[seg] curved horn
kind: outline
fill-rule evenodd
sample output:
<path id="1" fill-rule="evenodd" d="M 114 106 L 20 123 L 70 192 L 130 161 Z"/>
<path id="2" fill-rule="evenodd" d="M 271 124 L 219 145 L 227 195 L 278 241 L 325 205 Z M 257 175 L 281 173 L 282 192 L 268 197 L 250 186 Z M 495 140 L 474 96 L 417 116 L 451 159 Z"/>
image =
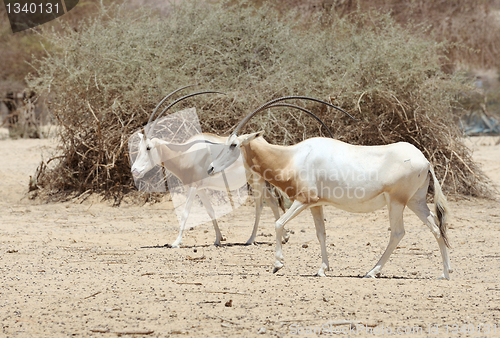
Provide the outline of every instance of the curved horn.
<path id="1" fill-rule="evenodd" d="M 264 104 L 248 115 L 240 122 L 233 132 L 236 136 L 242 127 L 243 128 L 250 119 L 256 114 L 262 110 L 266 109 L 269 106 L 275 103 L 286 100 L 291 99 L 303 99 L 321 103 L 336 109 L 344 113 L 354 120 L 358 121 L 348 113 L 342 109 L 327 102 L 318 99 L 302 96 L 287 96 L 272 100 Z"/>
<path id="2" fill-rule="evenodd" d="M 277 103 L 270 105 L 266 106 L 266 110 L 267 108 L 280 107 L 288 107 L 298 109 L 303 111 L 311 116 L 317 120 L 328 132 L 331 138 L 335 138 L 334 137 L 332 133 L 328 127 L 324 124 L 322 120 L 313 113 L 303 107 L 292 104 L 284 103 Z"/>
<path id="3" fill-rule="evenodd" d="M 154 116 L 158 109 L 164 102 L 166 100 L 174 94 L 186 88 L 195 86 L 198 84 L 192 84 L 194 85 L 190 85 L 179 88 L 165 96 L 155 108 L 152 113 L 148 121 L 147 125 L 149 125 L 153 119 Z"/>
<path id="4" fill-rule="evenodd" d="M 167 106 L 158 116 L 153 123 L 149 129 L 148 134 L 148 139 L 151 135 L 153 130 L 156 125 L 156 124 L 159 119 L 166 111 L 179 102 L 190 97 L 198 95 L 205 94 L 213 93 L 226 95 L 225 93 L 214 91 L 205 91 L 203 92 L 199 92 L 186 95 L 178 99 L 172 103 Z"/>
<path id="5" fill-rule="evenodd" d="M 304 108 L 293 104 L 285 103 L 276 103 L 266 107 L 266 108 L 281 107 L 286 107 L 298 109 L 303 111 L 307 113 L 317 120 L 328 132 L 331 138 L 334 138 L 333 135 L 327 126 L 324 124 L 322 120 L 318 118 L 315 114 Z M 216 145 L 221 143 L 214 142 L 207 140 L 196 140 L 188 143 L 181 144 L 165 143 L 166 146 L 175 151 L 186 151 L 194 145 L 200 143 Z"/>
<path id="6" fill-rule="evenodd" d="M 179 151 L 184 152 L 186 151 L 196 144 L 201 143 L 203 143 L 213 145 L 218 145 L 223 143 L 220 143 L 214 142 L 207 140 L 196 140 L 188 143 L 180 144 L 169 143 L 165 143 L 165 146 L 174 151 Z"/>

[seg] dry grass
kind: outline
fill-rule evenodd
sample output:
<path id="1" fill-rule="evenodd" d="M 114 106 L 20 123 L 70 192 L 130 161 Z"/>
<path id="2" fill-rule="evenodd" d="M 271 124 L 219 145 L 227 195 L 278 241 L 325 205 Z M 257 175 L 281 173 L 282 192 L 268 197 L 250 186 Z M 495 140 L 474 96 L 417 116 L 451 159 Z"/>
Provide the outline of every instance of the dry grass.
<path id="1" fill-rule="evenodd" d="M 145 10 L 129 11 L 122 6 L 107 7 L 76 31 L 70 28 L 62 32 L 45 32 L 43 37 L 59 48 L 33 64 L 37 71 L 28 81 L 36 92 L 50 91 L 53 95 L 52 110 L 60 124 L 61 154 L 54 168 L 41 170 L 36 183 L 46 193 L 61 196 L 68 192 L 100 191 L 118 199 L 132 187 L 126 143 L 132 132 L 145 124 L 153 108 L 165 94 L 181 86 L 197 82 L 204 88 L 226 92 L 228 97 L 198 97 L 177 107 L 196 106 L 204 131 L 227 134 L 242 117 L 265 101 L 280 96 L 296 94 L 325 99 L 347 110 L 358 118 L 359 122 L 355 123 L 332 111 L 307 103 L 331 128 L 339 139 L 358 144 L 381 144 L 406 140 L 418 146 L 432 162 L 448 193 L 489 197 L 487 181 L 461 142 L 459 129 L 454 127 L 453 111 L 459 107 L 457 100 L 471 90 L 464 77 L 442 71 L 446 45 L 420 38 L 426 30 L 418 25 L 401 27 L 387 14 L 355 12 L 328 25 L 314 16 L 300 19 L 294 12 L 283 14 L 264 5 L 257 9 L 244 3 L 232 5 L 188 1 L 173 6 L 165 18 Z M 266 139 L 275 143 L 287 144 L 321 134 L 317 123 L 299 114 L 273 110 L 261 115 L 250 123 L 246 130 L 266 129 Z"/>
<path id="2" fill-rule="evenodd" d="M 291 8 L 295 8 L 308 15 L 320 13 L 327 24 L 331 24 L 330 16 L 343 17 L 357 11 L 366 12 L 374 10 L 390 14 L 395 21 L 405 27 L 416 24 L 421 24 L 427 27 L 424 38 L 430 38 L 439 42 L 447 41 L 448 45 L 445 54 L 451 62 L 446 65 L 453 68 L 458 64 L 471 68 L 478 67 L 483 69 L 500 68 L 500 60 L 498 56 L 500 48 L 500 41 L 497 37 L 500 33 L 500 0 L 457 0 L 453 1 L 443 0 L 432 1 L 424 0 L 416 0 L 410 1 L 400 0 L 285 0 L 273 3 L 275 8 L 281 12 L 286 12 Z M 263 0 L 253 0 L 258 5 L 262 4 Z"/>

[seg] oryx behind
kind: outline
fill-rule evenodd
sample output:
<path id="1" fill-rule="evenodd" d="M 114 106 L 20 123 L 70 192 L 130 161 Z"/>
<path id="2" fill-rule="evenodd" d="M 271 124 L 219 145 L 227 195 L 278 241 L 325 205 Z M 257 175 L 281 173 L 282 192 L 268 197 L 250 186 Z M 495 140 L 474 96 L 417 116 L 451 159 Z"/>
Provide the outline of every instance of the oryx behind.
<path id="1" fill-rule="evenodd" d="M 256 236 L 264 199 L 272 209 L 276 220 L 280 216 L 278 204 L 262 180 L 258 177 L 254 177 L 250 172 L 246 170 L 241 159 L 236 161 L 223 172 L 214 176 L 209 176 L 206 171 L 209 164 L 222 148 L 227 138 L 217 136 L 213 134 L 203 133 L 194 136 L 180 144 L 167 141 L 153 137 L 153 130 L 162 114 L 176 103 L 184 99 L 195 95 L 214 92 L 204 92 L 187 95 L 177 100 L 162 111 L 154 121 L 153 118 L 160 105 L 174 93 L 188 87 L 183 87 L 167 95 L 158 105 L 153 112 L 145 129 L 144 133 L 139 133 L 139 142 L 134 162 L 130 168 L 135 179 L 142 178 L 145 174 L 156 166 L 161 165 L 181 181 L 187 193 L 186 199 L 180 219 L 180 228 L 178 238 L 170 245 L 175 248 L 180 246 L 188 217 L 196 195 L 198 195 L 212 221 L 216 235 L 215 245 L 221 245 L 222 236 L 217 222 L 216 215 L 208 194 L 207 189 L 222 191 L 229 193 L 244 186 L 249 182 L 253 189 L 256 207 L 256 216 L 252 235 L 245 244 L 253 244 Z"/>

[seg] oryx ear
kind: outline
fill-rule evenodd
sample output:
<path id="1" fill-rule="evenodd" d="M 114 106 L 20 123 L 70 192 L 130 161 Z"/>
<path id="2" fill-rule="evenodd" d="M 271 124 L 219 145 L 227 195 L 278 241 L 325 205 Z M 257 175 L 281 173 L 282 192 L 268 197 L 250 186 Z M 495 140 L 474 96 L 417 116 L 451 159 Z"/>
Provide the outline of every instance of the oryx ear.
<path id="1" fill-rule="evenodd" d="M 141 139 L 145 140 L 146 137 L 145 136 L 143 133 L 138 133 L 138 135 L 140 138 Z"/>
<path id="2" fill-rule="evenodd" d="M 261 137 L 265 132 L 266 131 L 262 130 L 256 133 L 254 134 L 256 134 L 255 138 Z"/>
<path id="3" fill-rule="evenodd" d="M 263 135 L 265 131 L 263 130 L 258 132 L 246 135 L 244 137 L 241 143 L 242 145 L 246 145 L 247 144 L 253 140 L 257 138 L 262 136 Z"/>

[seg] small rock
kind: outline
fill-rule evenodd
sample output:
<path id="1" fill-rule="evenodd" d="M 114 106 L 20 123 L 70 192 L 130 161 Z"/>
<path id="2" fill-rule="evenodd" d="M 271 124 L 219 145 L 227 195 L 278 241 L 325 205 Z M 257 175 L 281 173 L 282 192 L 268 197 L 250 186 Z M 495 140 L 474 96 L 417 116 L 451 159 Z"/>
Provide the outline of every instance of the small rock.
<path id="1" fill-rule="evenodd" d="M 232 307 L 232 299 L 231 299 L 225 303 L 225 307 Z"/>
<path id="2" fill-rule="evenodd" d="M 302 248 L 308 248 L 308 244 L 304 244 L 303 243 Z"/>
<path id="3" fill-rule="evenodd" d="M 305 229 L 302 229 L 301 232 L 304 233 L 306 232 Z"/>
<path id="4" fill-rule="evenodd" d="M 193 251 L 196 253 L 197 251 L 196 247 Z"/>
<path id="5" fill-rule="evenodd" d="M 260 334 L 265 334 L 267 331 L 265 327 L 262 327 L 258 329 L 257 333 Z"/>

